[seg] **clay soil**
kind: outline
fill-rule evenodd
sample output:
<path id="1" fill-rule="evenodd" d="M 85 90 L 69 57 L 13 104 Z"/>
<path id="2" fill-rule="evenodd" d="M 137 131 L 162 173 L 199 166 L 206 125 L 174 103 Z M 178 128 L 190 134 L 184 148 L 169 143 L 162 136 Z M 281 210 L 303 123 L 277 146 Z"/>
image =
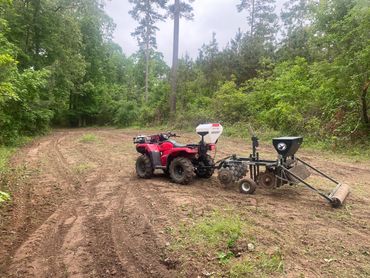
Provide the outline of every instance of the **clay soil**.
<path id="1" fill-rule="evenodd" d="M 0 208 L 0 277 L 200 277 L 211 275 L 213 269 L 204 270 L 202 261 L 191 263 L 169 258 L 168 246 L 175 240 L 174 235 L 166 231 L 176 228 L 180 222 L 195 216 L 200 217 L 208 211 L 230 207 L 251 220 L 260 232 L 256 235 L 256 248 L 280 248 L 284 261 L 284 272 L 270 276 L 300 277 L 370 277 L 370 161 L 355 162 L 349 159 L 302 150 L 300 156 L 339 180 L 350 185 L 352 192 L 344 207 L 334 210 L 323 199 L 300 186 L 286 187 L 274 190 L 260 189 L 252 196 L 240 194 L 236 188 L 224 188 L 215 176 L 208 180 L 195 179 L 191 185 L 181 186 L 171 183 L 165 175 L 160 173 L 150 180 L 137 179 L 134 166 L 137 155 L 131 138 L 142 131 L 111 129 L 97 129 L 56 130 L 49 135 L 36 140 L 16 153 L 12 159 L 12 173 L 8 174 L 13 192 L 12 203 Z M 247 140 L 222 137 L 218 146 L 217 158 L 235 153 L 248 155 L 250 146 Z M 262 144 L 260 151 L 263 156 L 271 158 L 276 155 L 271 145 Z M 180 138 L 180 142 L 197 142 L 197 136 L 189 133 Z M 217 266 L 219 261 L 210 262 L 207 258 L 207 267 Z"/>

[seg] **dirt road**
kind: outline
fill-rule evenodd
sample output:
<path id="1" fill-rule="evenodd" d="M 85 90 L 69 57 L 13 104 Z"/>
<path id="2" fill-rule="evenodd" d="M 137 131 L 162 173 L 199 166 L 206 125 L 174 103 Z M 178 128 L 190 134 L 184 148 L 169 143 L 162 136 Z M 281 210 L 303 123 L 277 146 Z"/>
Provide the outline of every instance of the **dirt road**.
<path id="1" fill-rule="evenodd" d="M 166 249 L 173 239 L 166 229 L 177 226 L 180 220 L 189 217 L 188 207 L 198 216 L 211 209 L 230 206 L 245 213 L 263 232 L 255 236 L 261 247 L 279 246 L 284 256 L 284 276 L 298 277 L 300 273 L 307 277 L 357 277 L 370 275 L 370 180 L 370 162 L 363 162 L 353 165 L 347 161 L 322 157 L 312 160 L 312 153 L 305 152 L 301 155 L 337 178 L 352 185 L 352 193 L 345 207 L 335 211 L 319 197 L 304 189 L 287 187 L 272 191 L 260 189 L 254 196 L 245 196 L 232 189 L 224 189 L 215 177 L 208 181 L 196 180 L 189 186 L 178 186 L 171 183 L 163 175 L 149 180 L 139 180 L 134 174 L 134 162 L 137 156 L 131 139 L 138 131 L 107 129 L 84 129 L 80 130 L 59 130 L 37 140 L 17 153 L 13 159 L 14 171 L 14 204 L 1 210 L 0 233 L 0 277 L 171 277 L 184 276 L 193 277 L 202 276 L 202 262 L 190 264 L 186 269 L 168 264 Z M 237 147 L 242 141 L 223 138 L 219 145 L 218 157 L 240 152 Z M 274 153 L 270 146 L 262 146 L 262 151 L 273 157 Z M 196 136 L 188 134 L 181 141 L 195 140 Z M 246 142 L 244 153 L 248 153 L 249 147 Z"/>

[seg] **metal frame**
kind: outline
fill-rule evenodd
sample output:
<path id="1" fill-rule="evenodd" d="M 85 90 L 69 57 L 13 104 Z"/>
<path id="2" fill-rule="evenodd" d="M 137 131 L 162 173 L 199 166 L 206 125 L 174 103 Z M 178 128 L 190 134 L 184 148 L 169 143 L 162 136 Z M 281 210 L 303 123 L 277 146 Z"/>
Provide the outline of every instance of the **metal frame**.
<path id="1" fill-rule="evenodd" d="M 301 183 L 309 189 L 314 192 L 321 196 L 334 206 L 337 206 L 337 199 L 333 198 L 335 194 L 341 186 L 342 184 L 335 180 L 329 176 L 306 162 L 294 156 L 286 157 L 279 155 L 278 160 L 263 160 L 259 158 L 259 153 L 257 150 L 258 144 L 258 140 L 254 135 L 252 138 L 252 152 L 249 157 L 238 157 L 234 155 L 227 157 L 219 161 L 215 165 L 215 169 L 221 169 L 226 161 L 231 161 L 234 163 L 245 163 L 249 166 L 250 178 L 258 184 L 258 176 L 260 173 L 260 166 L 265 166 L 267 170 L 267 168 L 271 168 L 276 178 L 275 185 L 277 187 L 278 180 L 292 184 L 296 184 Z M 316 188 L 312 185 L 307 182 L 303 179 L 295 174 L 287 168 L 285 164 L 288 158 L 301 163 L 320 175 L 321 176 L 336 184 L 336 186 L 333 191 L 327 194 Z M 300 182 L 292 181 L 286 174 L 287 173 L 294 178 Z M 284 175 L 285 177 L 281 176 Z M 283 183 L 279 184 L 282 185 Z"/>

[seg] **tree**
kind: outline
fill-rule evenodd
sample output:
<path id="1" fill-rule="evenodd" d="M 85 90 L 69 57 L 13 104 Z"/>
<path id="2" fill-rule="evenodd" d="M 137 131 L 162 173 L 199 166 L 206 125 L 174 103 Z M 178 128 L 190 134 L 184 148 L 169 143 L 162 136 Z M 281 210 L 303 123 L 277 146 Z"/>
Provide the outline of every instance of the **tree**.
<path id="1" fill-rule="evenodd" d="M 314 19 L 312 11 L 313 3 L 309 0 L 290 0 L 284 4 L 284 9 L 281 13 L 281 19 L 284 28 L 282 32 L 283 37 L 279 51 L 278 56 L 281 61 L 288 59 L 293 59 L 298 56 L 303 57 L 310 61 L 314 61 L 311 52 L 310 39 L 312 35 L 312 24 Z"/>
<path id="2" fill-rule="evenodd" d="M 179 56 L 178 58 L 179 50 L 179 23 L 181 16 L 189 20 L 193 18 L 192 7 L 189 3 L 185 2 L 186 1 L 175 0 L 173 5 L 169 5 L 169 15 L 173 18 L 174 22 L 174 29 L 173 52 L 173 57 L 171 73 L 171 89 L 170 104 L 170 108 L 171 118 L 174 118 L 176 113 L 177 78 L 178 68 L 178 64 Z M 189 2 L 193 2 L 195 0 L 189 0 Z"/>
<path id="3" fill-rule="evenodd" d="M 241 39 L 241 43 L 239 49 L 239 55 L 240 57 L 238 62 L 240 71 L 237 75 L 239 84 L 251 78 L 256 77 L 258 72 L 261 68 L 261 63 L 264 58 L 273 58 L 276 47 L 276 42 L 275 38 L 277 33 L 277 17 L 275 13 L 275 0 L 241 0 L 237 8 L 239 12 L 247 11 L 247 20 L 251 29 L 250 32 L 245 33 Z"/>
<path id="4" fill-rule="evenodd" d="M 314 33 L 312 40 L 316 47 L 316 59 L 321 61 L 323 65 L 329 65 L 331 69 L 324 72 L 327 77 L 336 81 L 333 85 L 335 92 L 334 96 L 336 100 L 340 99 L 342 104 L 338 107 L 336 103 L 335 111 L 344 115 L 343 120 L 340 124 L 341 128 L 336 128 L 344 133 L 348 133 L 350 128 L 352 134 L 359 126 L 361 120 L 363 129 L 369 134 L 370 130 L 369 126 L 368 109 L 368 91 L 370 79 L 370 36 L 369 32 L 370 26 L 370 6 L 368 0 L 340 0 L 324 2 L 316 6 L 315 12 Z"/>
<path id="5" fill-rule="evenodd" d="M 135 20 L 138 21 L 139 25 L 132 34 L 138 40 L 138 44 L 145 54 L 145 62 L 146 66 L 145 71 L 145 101 L 148 102 L 148 92 L 149 72 L 150 56 L 157 47 L 156 40 L 156 32 L 159 30 L 156 24 L 159 21 L 163 21 L 166 17 L 160 13 L 157 9 L 165 9 L 167 0 L 129 0 L 130 3 L 134 4 L 134 6 L 130 13 Z"/>
<path id="6" fill-rule="evenodd" d="M 275 0 L 240 0 L 240 4 L 237 5 L 238 12 L 247 11 L 247 18 L 250 28 L 250 37 L 255 37 L 256 36 L 270 42 L 274 40 L 274 37 L 277 30 L 277 16 L 274 11 L 275 11 Z"/>

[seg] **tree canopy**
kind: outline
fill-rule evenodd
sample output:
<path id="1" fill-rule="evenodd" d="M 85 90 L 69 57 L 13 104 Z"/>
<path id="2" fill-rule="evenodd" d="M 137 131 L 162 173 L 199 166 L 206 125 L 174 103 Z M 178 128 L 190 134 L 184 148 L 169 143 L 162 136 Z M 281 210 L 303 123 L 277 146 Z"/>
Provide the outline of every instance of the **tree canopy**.
<path id="1" fill-rule="evenodd" d="M 370 130 L 369 119 L 370 7 L 368 0 L 307 1 L 303 0 L 288 0 L 280 13 L 276 13 L 275 0 L 241 0 L 235 9 L 246 15 L 244 25 L 248 31 L 235 30 L 235 35 L 226 47 L 220 49 L 216 32 L 199 50 L 198 57 L 194 59 L 184 56 L 178 61 L 176 92 L 176 114 L 170 120 L 171 71 L 156 48 L 157 21 L 171 20 L 174 10 L 173 4 L 163 0 L 153 1 L 130 0 L 132 5 L 131 16 L 138 21 L 138 28 L 132 31 L 140 46 L 138 52 L 128 57 L 112 39 L 115 24 L 104 10 L 104 0 L 0 0 L 0 144 L 10 144 L 19 136 L 40 134 L 52 126 L 116 125 L 120 126 L 169 124 L 184 127 L 207 121 L 221 121 L 226 125 L 251 125 L 257 129 L 270 129 L 286 134 L 301 134 L 314 137 L 368 142 Z M 191 1 L 180 1 L 181 8 L 180 17 L 192 18 L 194 14 L 190 5 Z"/>

